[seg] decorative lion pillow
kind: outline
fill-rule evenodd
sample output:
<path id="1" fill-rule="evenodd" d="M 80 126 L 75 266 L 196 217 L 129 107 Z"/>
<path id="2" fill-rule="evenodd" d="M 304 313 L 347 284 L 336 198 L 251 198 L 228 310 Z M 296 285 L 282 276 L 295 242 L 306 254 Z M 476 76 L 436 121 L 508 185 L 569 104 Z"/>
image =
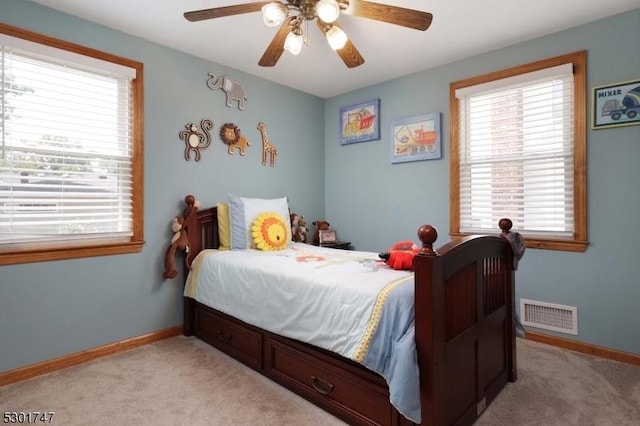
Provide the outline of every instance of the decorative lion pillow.
<path id="1" fill-rule="evenodd" d="M 290 213 L 288 203 L 288 199 L 285 197 L 270 199 L 250 198 L 239 197 L 229 194 L 229 211 L 231 239 L 231 246 L 232 250 L 242 250 L 254 247 L 251 228 L 256 218 L 261 214 L 267 212 L 275 212 L 283 218 L 288 218 Z M 288 219 L 285 224 L 288 233 L 291 237 L 291 226 Z"/>
<path id="2" fill-rule="evenodd" d="M 286 225 L 286 221 L 278 214 L 274 212 L 264 212 L 259 215 L 252 224 L 251 229 L 252 240 L 255 247 L 260 250 L 267 251 L 283 250 L 287 247 L 291 236 Z"/>

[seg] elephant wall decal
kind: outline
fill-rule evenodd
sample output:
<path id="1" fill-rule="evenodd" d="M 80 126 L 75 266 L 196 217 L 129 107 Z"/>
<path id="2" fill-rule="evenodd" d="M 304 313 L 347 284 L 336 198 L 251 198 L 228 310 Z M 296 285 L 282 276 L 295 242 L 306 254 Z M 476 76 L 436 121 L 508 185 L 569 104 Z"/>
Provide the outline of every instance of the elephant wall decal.
<path id="1" fill-rule="evenodd" d="M 225 75 L 217 77 L 212 73 L 209 73 L 209 78 L 206 85 L 212 90 L 221 89 L 226 93 L 226 107 L 232 107 L 234 101 L 237 101 L 239 110 L 244 110 L 245 104 L 247 98 L 245 92 L 244 87 L 237 82 Z"/>

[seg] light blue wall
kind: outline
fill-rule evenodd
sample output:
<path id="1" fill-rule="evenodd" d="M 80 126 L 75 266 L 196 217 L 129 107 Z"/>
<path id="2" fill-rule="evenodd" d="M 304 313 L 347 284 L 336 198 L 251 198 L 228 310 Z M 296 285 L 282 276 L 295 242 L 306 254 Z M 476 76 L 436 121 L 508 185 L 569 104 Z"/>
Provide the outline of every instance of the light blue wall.
<path id="1" fill-rule="evenodd" d="M 358 249 L 382 251 L 397 240 L 416 239 L 416 231 L 422 223 L 431 223 L 440 230 L 440 243 L 449 241 L 449 91 L 450 82 L 546 58 L 587 49 L 587 86 L 591 87 L 640 78 L 640 8 L 630 12 L 562 32 L 356 91 L 329 100 L 325 103 L 326 217 L 338 231 L 341 238 L 351 240 Z M 632 353 L 640 354 L 640 273 L 638 269 L 638 213 L 640 209 L 640 125 L 587 132 L 588 166 L 588 234 L 590 245 L 585 253 L 528 250 L 517 274 L 517 299 L 526 298 L 578 307 L 579 334 L 576 340 Z M 389 126 L 392 119 L 442 111 L 443 159 L 401 164 L 389 164 Z M 338 144 L 338 108 L 376 98 L 381 98 L 381 120 L 382 138 L 376 141 L 344 146 Z"/>
<path id="2" fill-rule="evenodd" d="M 170 235 L 169 220 L 182 210 L 181 198 L 192 192 L 206 205 L 222 200 L 229 192 L 250 196 L 289 196 L 292 209 L 314 219 L 324 217 L 334 225 L 342 239 L 350 239 L 358 249 L 381 251 L 397 240 L 414 238 L 419 225 L 428 222 L 439 228 L 441 242 L 447 241 L 449 210 L 449 137 L 448 82 L 584 48 L 588 51 L 588 86 L 639 78 L 640 63 L 640 10 L 340 96 L 326 101 L 21 0 L 1 0 L 0 21 L 134 59 L 145 63 L 145 247 L 141 254 L 113 256 L 0 267 L 0 372 L 180 324 L 182 317 L 180 281 L 161 281 L 162 259 Z M 640 206 L 640 193 L 635 186 L 640 180 L 640 126 L 588 132 L 588 190 L 589 249 L 583 254 L 529 249 L 518 273 L 518 297 L 578 306 L 580 326 L 578 340 L 640 354 L 639 323 L 640 278 L 634 267 L 639 230 L 634 226 Z M 393 165 L 389 163 L 388 132 L 390 120 L 430 112 L 443 112 L 443 159 Z M 235 122 L 253 144 L 245 157 L 229 156 L 219 140 L 203 152 L 200 164 L 183 160 L 183 145 L 177 135 L 187 122 L 210 117 L 218 128 L 224 122 Z M 338 107 L 380 97 L 382 140 L 345 146 L 337 144 Z M 205 84 L 208 73 L 227 74 L 245 86 L 249 97 L 245 112 L 224 107 L 224 94 L 210 91 Z M 271 140 L 279 147 L 276 168 L 260 166 L 260 138 L 254 126 L 264 120 Z"/>
<path id="3" fill-rule="evenodd" d="M 289 196 L 291 209 L 310 217 L 322 217 L 324 208 L 324 169 L 323 100 L 216 64 L 212 63 L 22 0 L 1 0 L 0 5 L 0 21 L 13 25 L 144 62 L 145 93 L 144 216 L 145 246 L 141 254 L 111 256 L 0 267 L 0 372 L 181 324 L 182 320 L 181 282 L 177 279 L 162 281 L 162 260 L 171 235 L 170 220 L 184 208 L 182 198 L 191 192 L 206 206 L 225 199 L 228 193 L 254 197 Z M 213 119 L 215 125 L 212 146 L 202 151 L 202 161 L 184 161 L 184 144 L 177 135 L 189 121 L 199 121 L 203 118 Z M 209 90 L 206 85 L 209 72 L 228 75 L 246 87 L 248 101 L 244 111 L 226 107 L 224 92 Z M 252 144 L 245 157 L 228 155 L 216 132 L 224 122 L 236 123 Z M 261 166 L 261 139 L 256 127 L 259 121 L 266 123 L 269 139 L 277 146 L 279 154 L 274 168 Z"/>

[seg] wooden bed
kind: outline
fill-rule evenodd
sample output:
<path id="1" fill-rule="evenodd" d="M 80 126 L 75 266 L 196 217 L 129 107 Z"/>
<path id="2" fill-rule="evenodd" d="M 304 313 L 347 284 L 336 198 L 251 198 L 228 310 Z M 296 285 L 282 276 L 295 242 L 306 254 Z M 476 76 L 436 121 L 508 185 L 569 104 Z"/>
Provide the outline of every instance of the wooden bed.
<path id="1" fill-rule="evenodd" d="M 434 250 L 437 233 L 433 227 L 424 224 L 417 232 L 423 248 L 415 260 L 415 336 L 420 374 L 420 398 L 423 425 L 471 425 L 508 382 L 516 380 L 516 353 L 515 349 L 513 252 L 508 241 L 498 236 L 473 236 L 454 241 Z M 411 425 L 390 403 L 387 384 L 379 375 L 350 360 L 325 350 L 280 336 L 247 324 L 204 305 L 188 297 L 184 297 L 184 336 L 194 335 L 350 424 Z M 190 250 L 185 259 L 185 280 L 191 260 L 202 250 L 219 246 L 216 207 L 200 209 L 187 226 Z M 502 219 L 499 225 L 503 233 L 508 233 L 512 225 L 510 220 Z"/>

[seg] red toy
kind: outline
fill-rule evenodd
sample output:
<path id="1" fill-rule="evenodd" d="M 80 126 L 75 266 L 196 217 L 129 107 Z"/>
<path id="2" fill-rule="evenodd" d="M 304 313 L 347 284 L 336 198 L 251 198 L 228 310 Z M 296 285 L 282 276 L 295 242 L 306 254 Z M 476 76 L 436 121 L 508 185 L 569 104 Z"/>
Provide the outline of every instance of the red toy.
<path id="1" fill-rule="evenodd" d="M 378 254 L 384 260 L 386 264 L 396 270 L 414 270 L 413 261 L 415 255 L 419 252 L 419 248 L 411 241 L 400 241 L 393 245 L 387 252 Z"/>

